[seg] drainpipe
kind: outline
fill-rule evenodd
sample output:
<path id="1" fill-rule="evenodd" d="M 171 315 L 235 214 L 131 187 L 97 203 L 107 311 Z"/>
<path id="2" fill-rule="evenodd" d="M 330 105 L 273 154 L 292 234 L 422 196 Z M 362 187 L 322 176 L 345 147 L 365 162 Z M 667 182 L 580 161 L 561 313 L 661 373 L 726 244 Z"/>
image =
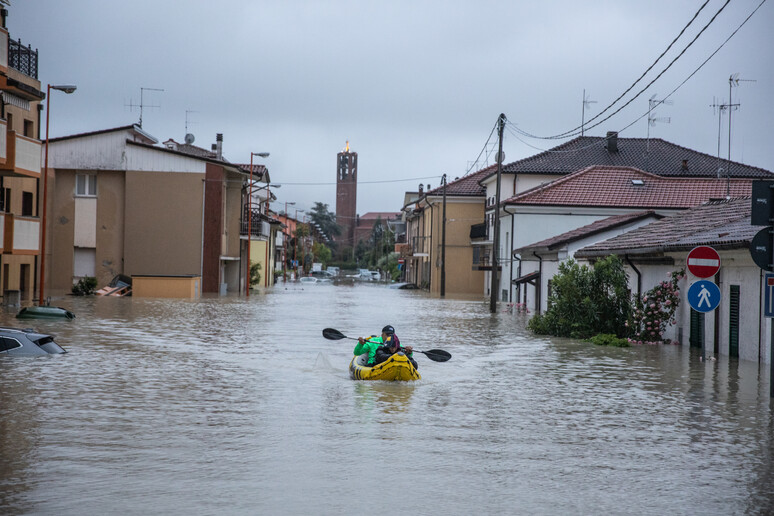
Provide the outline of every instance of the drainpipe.
<path id="1" fill-rule="evenodd" d="M 627 254 L 625 255 L 624 256 L 625 260 L 630 267 L 634 270 L 637 275 L 637 294 L 640 295 L 641 293 L 641 273 L 636 267 L 630 259 L 628 254 Z"/>
<path id="2" fill-rule="evenodd" d="M 430 231 L 428 249 L 428 262 L 430 266 L 429 269 L 428 288 L 428 292 L 431 291 L 432 280 L 432 244 L 433 222 L 433 208 L 432 204 L 428 200 L 426 195 L 423 199 L 430 211 Z"/>
<path id="3" fill-rule="evenodd" d="M 512 287 L 513 275 L 513 243 L 515 238 L 514 229 L 515 213 L 507 211 L 507 205 L 503 205 L 503 211 L 506 213 L 511 215 L 511 243 L 510 241 L 511 248 L 508 254 L 510 258 L 509 273 L 509 302 L 512 303 L 512 293 L 513 285 Z M 521 261 L 519 258 L 519 269 L 521 266 Z"/>
<path id="4" fill-rule="evenodd" d="M 533 255 L 539 260 L 539 275 L 537 279 L 536 290 L 536 314 L 541 314 L 541 302 L 542 280 L 542 266 L 543 258 L 533 251 Z"/>

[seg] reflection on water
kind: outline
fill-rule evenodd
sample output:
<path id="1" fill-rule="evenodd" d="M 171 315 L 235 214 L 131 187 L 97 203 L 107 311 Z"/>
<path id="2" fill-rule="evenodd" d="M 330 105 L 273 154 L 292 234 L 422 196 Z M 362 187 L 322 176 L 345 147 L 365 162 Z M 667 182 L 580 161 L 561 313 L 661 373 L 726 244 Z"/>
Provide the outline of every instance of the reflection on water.
<path id="1" fill-rule="evenodd" d="M 774 424 L 768 398 L 768 373 L 756 364 L 725 360 L 702 362 L 694 350 L 674 346 L 609 349 L 571 340 L 536 337 L 524 330 L 526 315 L 489 314 L 486 300 L 430 298 L 422 292 L 394 290 L 378 286 L 291 285 L 258 292 L 250 297 L 205 298 L 197 301 L 142 299 L 64 298 L 55 303 L 77 313 L 74 321 L 31 321 L 23 323 L 54 334 L 70 354 L 30 359 L 0 357 L 0 510 L 4 514 L 329 514 L 410 512 L 420 514 L 597 514 L 762 514 L 772 512 Z M 350 336 L 376 334 L 386 324 L 394 325 L 402 342 L 422 349 L 443 348 L 455 356 L 450 362 L 435 363 L 418 354 L 423 379 L 412 383 L 354 382 L 347 376 L 354 340 L 323 340 L 320 329 L 331 326 Z M 405 497 L 405 504 L 379 503 L 363 493 L 383 478 Z M 7 310 L 0 324 L 21 326 Z"/>

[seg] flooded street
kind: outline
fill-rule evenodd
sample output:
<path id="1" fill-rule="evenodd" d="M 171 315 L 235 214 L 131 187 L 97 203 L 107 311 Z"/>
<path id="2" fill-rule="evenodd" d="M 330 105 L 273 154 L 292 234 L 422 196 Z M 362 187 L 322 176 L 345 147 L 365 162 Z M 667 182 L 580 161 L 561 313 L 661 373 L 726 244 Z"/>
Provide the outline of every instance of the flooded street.
<path id="1" fill-rule="evenodd" d="M 75 321 L 16 321 L 11 310 L 4 312 L 2 325 L 29 326 L 54 334 L 69 354 L 35 359 L 0 357 L 0 511 L 4 514 L 455 514 L 766 514 L 774 510 L 773 424 L 766 369 L 749 362 L 702 362 L 687 347 L 604 348 L 576 341 L 535 337 L 524 329 L 527 317 L 503 312 L 490 316 L 486 300 L 432 299 L 424 293 L 377 286 L 283 285 L 244 297 L 210 298 L 195 301 L 128 298 L 62 298 L 53 302 L 77 313 Z M 414 383 L 353 382 L 346 371 L 355 341 L 322 339 L 321 330 L 331 326 L 352 337 L 379 332 L 386 323 L 394 325 L 402 343 L 424 350 L 440 348 L 453 353 L 453 360 L 438 364 L 417 353 L 422 380 Z"/>

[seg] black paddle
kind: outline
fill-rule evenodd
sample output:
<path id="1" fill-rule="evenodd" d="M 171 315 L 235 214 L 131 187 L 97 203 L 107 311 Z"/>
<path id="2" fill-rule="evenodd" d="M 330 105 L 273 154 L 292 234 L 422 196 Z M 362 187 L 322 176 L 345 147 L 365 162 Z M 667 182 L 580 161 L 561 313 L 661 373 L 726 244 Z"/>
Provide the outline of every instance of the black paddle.
<path id="1" fill-rule="evenodd" d="M 413 349 L 412 351 L 424 354 L 431 360 L 438 362 L 444 362 L 449 360 L 452 356 L 449 352 L 439 349 L 435 349 L 424 351 Z M 329 340 L 338 340 L 345 339 L 358 340 L 357 338 L 349 337 L 337 330 L 331 328 L 327 328 L 322 330 L 323 337 Z"/>

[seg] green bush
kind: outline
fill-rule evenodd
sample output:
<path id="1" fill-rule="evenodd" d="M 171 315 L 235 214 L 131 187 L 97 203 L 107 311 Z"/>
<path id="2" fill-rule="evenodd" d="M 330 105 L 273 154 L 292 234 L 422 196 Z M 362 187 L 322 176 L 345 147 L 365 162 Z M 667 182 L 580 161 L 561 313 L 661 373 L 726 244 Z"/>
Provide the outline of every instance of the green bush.
<path id="1" fill-rule="evenodd" d="M 557 274 L 552 279 L 548 302 L 548 308 L 545 313 L 536 315 L 529 321 L 528 326 L 534 333 L 564 337 L 587 339 L 596 334 L 603 333 L 625 336 L 627 331 L 626 324 L 630 317 L 631 311 L 628 288 L 628 279 L 622 262 L 617 256 L 613 255 L 595 262 L 591 268 L 585 265 L 581 266 L 571 259 L 561 263 Z"/>
<path id="2" fill-rule="evenodd" d="M 260 284 L 261 280 L 261 275 L 262 263 L 256 263 L 250 266 L 250 287 L 252 288 L 253 285 Z"/>
<path id="3" fill-rule="evenodd" d="M 73 285 L 71 290 L 73 295 L 79 296 L 88 295 L 93 295 L 97 285 L 97 279 L 94 277 L 85 277 L 81 279 L 77 283 Z"/>
<path id="4" fill-rule="evenodd" d="M 594 344 L 603 346 L 624 347 L 629 347 L 630 345 L 626 338 L 619 338 L 612 334 L 597 334 L 589 340 Z"/>

